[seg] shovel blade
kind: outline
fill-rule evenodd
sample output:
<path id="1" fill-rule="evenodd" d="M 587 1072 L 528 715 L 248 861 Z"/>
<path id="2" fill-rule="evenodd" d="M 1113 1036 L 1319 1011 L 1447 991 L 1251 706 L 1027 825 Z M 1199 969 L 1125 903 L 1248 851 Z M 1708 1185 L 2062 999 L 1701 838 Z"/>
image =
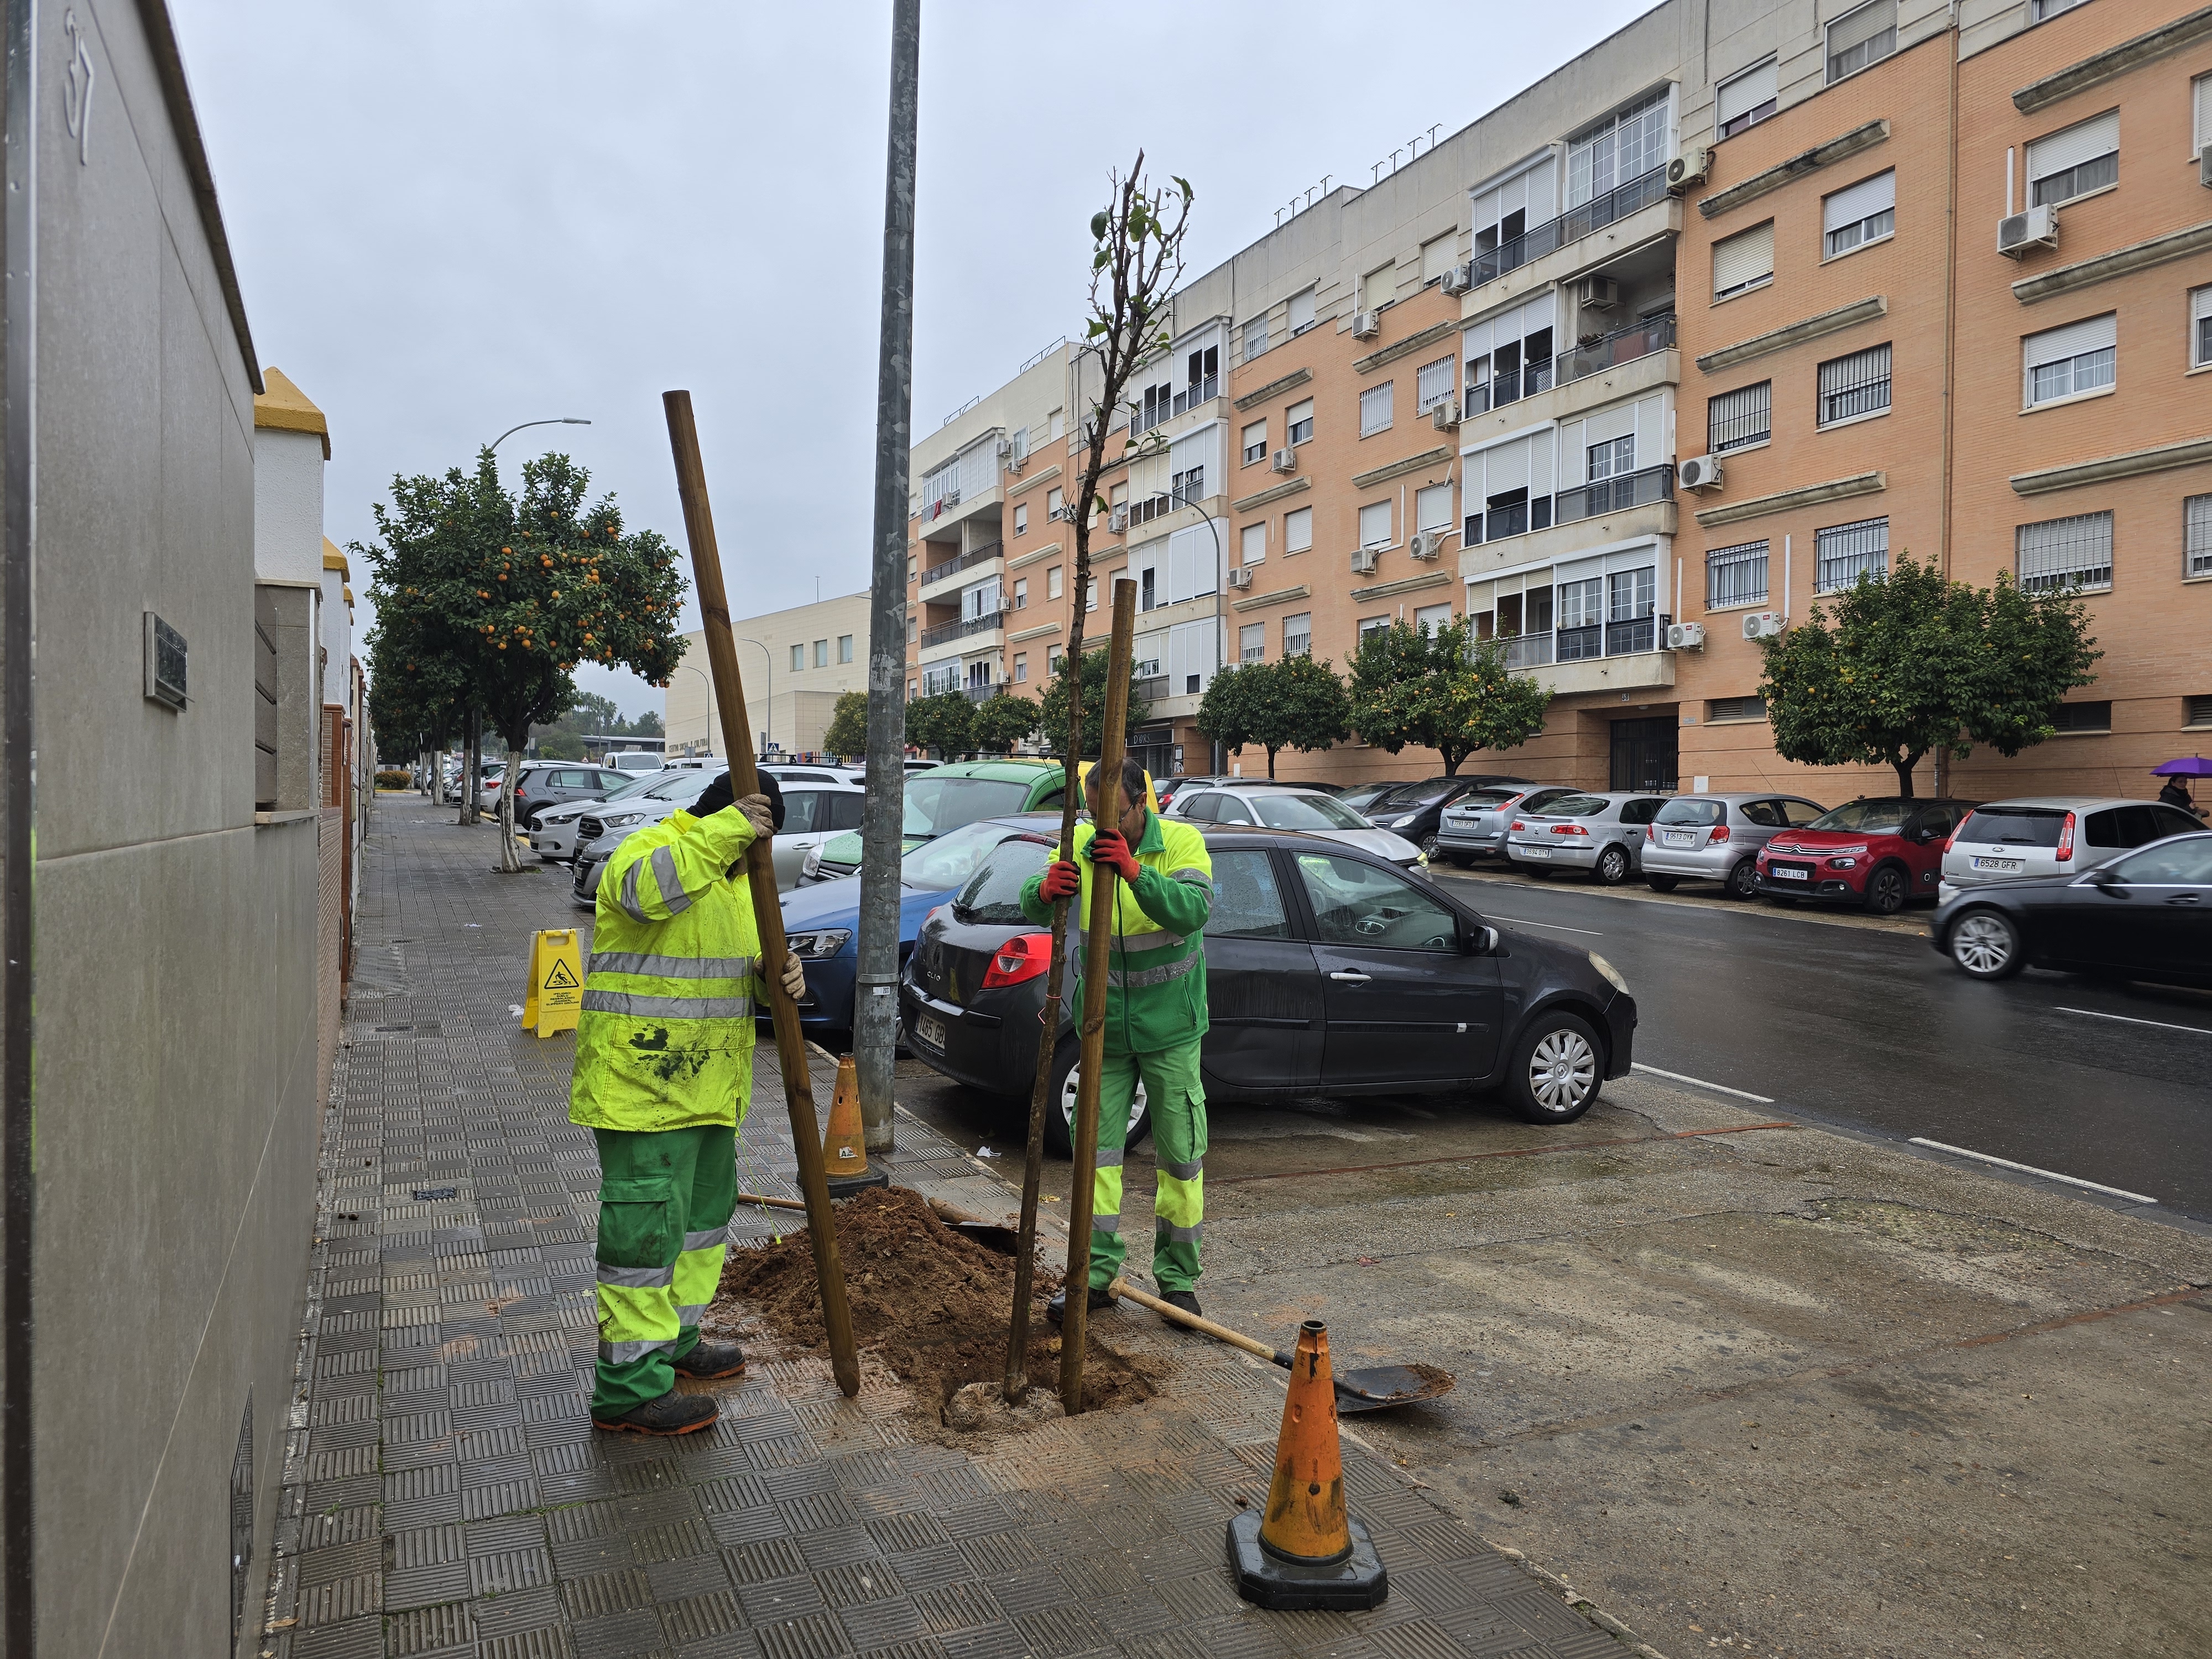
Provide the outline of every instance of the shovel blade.
<path id="1" fill-rule="evenodd" d="M 1428 1365 L 1371 1367 L 1338 1372 L 1334 1377 L 1337 1407 L 1340 1414 L 1380 1410 L 1438 1397 L 1453 1388 L 1455 1378 L 1449 1373 Z"/>

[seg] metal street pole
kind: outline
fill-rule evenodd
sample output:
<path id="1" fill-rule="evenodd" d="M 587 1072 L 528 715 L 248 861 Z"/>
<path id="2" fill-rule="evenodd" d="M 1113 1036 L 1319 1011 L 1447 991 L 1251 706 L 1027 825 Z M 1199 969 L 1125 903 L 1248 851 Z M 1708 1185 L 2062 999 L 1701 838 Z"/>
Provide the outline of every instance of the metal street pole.
<path id="1" fill-rule="evenodd" d="M 891 1084 L 899 1020 L 896 991 L 903 825 L 906 544 L 912 364 L 914 232 L 916 168 L 920 0 L 894 0 L 879 350 L 863 837 L 854 1043 L 866 1149 L 888 1152 L 894 1145 Z"/>
<path id="2" fill-rule="evenodd" d="M 763 643 L 746 636 L 732 636 L 734 642 L 754 644 L 763 651 L 764 663 L 763 689 L 764 711 L 760 733 L 761 755 L 763 758 L 772 746 L 770 722 L 772 715 L 772 654 Z M 714 716 L 711 707 L 703 717 L 706 723 L 707 739 L 710 753 L 714 727 Z M 712 684 L 707 675 L 694 665 L 684 663 L 679 666 L 699 676 L 709 686 L 710 705 L 713 694 Z"/>
<path id="3" fill-rule="evenodd" d="M 495 453 L 497 447 L 515 432 L 533 427 L 549 424 L 591 424 L 590 420 L 580 417 L 551 417 L 521 423 L 503 433 L 486 447 Z"/>

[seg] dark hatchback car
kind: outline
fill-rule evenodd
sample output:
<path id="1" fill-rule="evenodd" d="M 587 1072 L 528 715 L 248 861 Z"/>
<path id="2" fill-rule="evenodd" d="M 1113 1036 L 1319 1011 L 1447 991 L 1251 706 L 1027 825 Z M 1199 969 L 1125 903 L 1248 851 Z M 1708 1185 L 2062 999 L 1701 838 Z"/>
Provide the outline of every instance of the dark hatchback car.
<path id="1" fill-rule="evenodd" d="M 1496 786 L 1526 785 L 1528 781 L 1500 775 L 1476 775 L 1437 777 L 1409 784 L 1365 805 L 1357 807 L 1376 828 L 1386 830 L 1418 846 L 1425 858 L 1434 860 L 1439 854 L 1438 834 L 1443 810 L 1474 789 Z"/>
<path id="2" fill-rule="evenodd" d="M 1931 927 L 1931 944 L 1967 974 L 1987 981 L 2007 978 L 2028 965 L 2176 984 L 2212 987 L 2212 831 L 2172 836 L 2114 858 L 2084 873 L 1996 882 L 1963 890 L 1940 908 Z"/>
<path id="3" fill-rule="evenodd" d="M 1210 1099 L 1229 1101 L 1328 1095 L 1464 1094 L 1499 1087 L 1527 1121 L 1558 1124 L 1583 1115 L 1607 1079 L 1629 1073 L 1637 1005 L 1617 973 L 1593 953 L 1498 928 L 1427 878 L 1402 872 L 1378 856 L 1291 833 L 1241 828 L 1206 832 L 1217 890 L 1206 933 L 1210 1018 L 1200 1060 Z M 1052 854 L 1045 840 L 1002 842 L 953 900 L 926 920 L 902 981 L 902 1032 L 912 1052 L 944 1074 L 993 1096 L 1025 1099 L 1034 1077 L 1050 937 L 1022 915 L 1019 890 Z M 1078 1044 L 1064 1013 L 1047 1129 L 1064 1153 L 1074 1091 Z"/>

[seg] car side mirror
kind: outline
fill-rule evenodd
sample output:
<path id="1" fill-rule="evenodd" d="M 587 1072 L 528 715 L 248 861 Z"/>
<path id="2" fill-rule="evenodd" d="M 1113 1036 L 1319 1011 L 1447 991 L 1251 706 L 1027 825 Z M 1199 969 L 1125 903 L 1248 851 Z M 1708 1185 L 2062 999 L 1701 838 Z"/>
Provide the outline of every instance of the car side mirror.
<path id="1" fill-rule="evenodd" d="M 1486 926 L 1478 925 L 1469 929 L 1463 937 L 1462 943 L 1465 953 L 1474 955 L 1491 955 L 1496 952 L 1499 940 L 1498 930 Z"/>
<path id="2" fill-rule="evenodd" d="M 2087 878 L 2090 884 L 2101 888 L 2109 888 L 2126 885 L 2124 880 L 2115 869 L 2108 867 L 2100 867 L 2088 872 Z"/>

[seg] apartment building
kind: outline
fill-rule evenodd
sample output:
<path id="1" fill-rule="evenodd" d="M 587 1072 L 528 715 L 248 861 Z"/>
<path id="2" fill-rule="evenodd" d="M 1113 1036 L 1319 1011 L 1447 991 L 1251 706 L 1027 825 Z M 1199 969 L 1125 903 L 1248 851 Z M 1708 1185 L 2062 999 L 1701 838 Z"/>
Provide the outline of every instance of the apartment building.
<path id="1" fill-rule="evenodd" d="M 2212 15 L 2135 1 L 1670 0 L 1395 171 L 1319 198 L 1178 295 L 1173 343 L 1113 414 L 1116 453 L 1092 555 L 1102 583 L 1126 570 L 1141 583 L 1142 751 L 1159 770 L 1211 762 L 1191 720 L 1216 665 L 1310 653 L 1342 669 L 1370 629 L 1466 618 L 1554 694 L 1545 730 L 1517 750 L 1470 763 L 1594 787 L 1792 786 L 1826 798 L 1895 787 L 1888 773 L 1794 767 L 1776 757 L 1760 700 L 1758 641 L 1905 550 L 1982 584 L 1996 574 L 2089 591 L 2106 659 L 2062 714 L 2063 738 L 2009 762 L 1978 753 L 1944 782 L 1982 792 L 2077 786 L 2144 793 L 2139 772 L 2212 717 L 2191 612 L 2212 568 L 2203 368 L 2212 362 L 2212 237 L 2201 156 L 2212 117 Z M 1075 605 L 1057 505 L 1091 360 L 1062 346 L 916 448 L 914 690 L 1036 690 Z M 1382 754 L 1357 743 L 1281 759 L 1285 774 L 1338 781 L 1430 774 L 1432 753 Z M 1042 488 L 1048 511 L 1024 516 L 1016 503 Z"/>
<path id="2" fill-rule="evenodd" d="M 761 752 L 794 755 L 820 752 L 840 695 L 866 689 L 869 594 L 865 591 L 738 619 L 733 624 L 750 724 Z M 669 754 L 728 754 L 714 703 L 702 632 L 696 629 L 684 635 L 684 653 L 665 693 L 664 729 Z"/>

